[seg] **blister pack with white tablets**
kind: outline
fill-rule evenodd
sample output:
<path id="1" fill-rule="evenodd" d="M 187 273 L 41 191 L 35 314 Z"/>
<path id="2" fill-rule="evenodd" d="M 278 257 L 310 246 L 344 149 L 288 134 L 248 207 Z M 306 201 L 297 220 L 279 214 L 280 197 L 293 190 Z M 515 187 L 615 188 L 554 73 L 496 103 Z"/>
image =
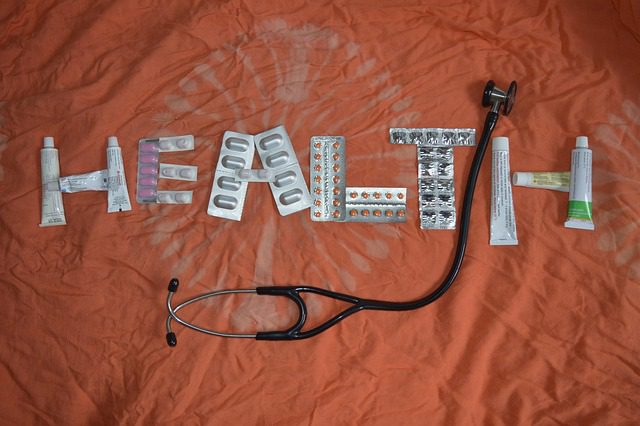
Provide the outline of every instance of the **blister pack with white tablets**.
<path id="1" fill-rule="evenodd" d="M 253 136 L 237 132 L 227 131 L 224 134 L 220 153 L 214 176 L 212 188 L 207 210 L 207 215 L 239 221 L 241 220 L 248 184 L 248 180 L 242 181 L 236 177 L 236 173 L 251 168 L 255 149 Z"/>
<path id="2" fill-rule="evenodd" d="M 181 136 L 152 138 L 144 138 L 139 141 L 138 154 L 137 186 L 136 196 L 137 202 L 143 204 L 155 203 L 172 204 L 190 204 L 192 199 L 192 191 L 158 191 L 158 185 L 159 178 L 189 181 L 197 181 L 197 166 L 160 163 L 160 154 L 164 153 L 193 150 L 196 146 L 192 135 Z M 164 202 L 160 200 L 160 193 L 164 193 Z M 181 193 L 190 193 L 189 198 Z"/>
<path id="3" fill-rule="evenodd" d="M 188 181 L 197 181 L 198 167 L 189 165 L 178 165 L 174 164 L 160 163 L 159 166 L 159 177 L 163 179 L 168 179 Z"/>
<path id="4" fill-rule="evenodd" d="M 279 126 L 254 136 L 254 141 L 264 169 L 272 172 L 274 177 L 270 185 L 273 197 L 280 214 L 284 216 L 303 210 L 311 206 L 311 199 L 310 194 L 288 134 L 284 126 Z"/>
<path id="5" fill-rule="evenodd" d="M 160 137 L 156 138 L 158 145 L 159 152 L 172 152 L 187 151 L 194 150 L 195 146 L 195 141 L 193 135 L 181 135 L 183 136 Z"/>
<path id="6" fill-rule="evenodd" d="M 157 204 L 191 204 L 193 197 L 193 191 L 158 191 Z"/>
<path id="7" fill-rule="evenodd" d="M 237 169 L 235 175 L 236 179 L 242 182 L 271 182 L 274 180 L 274 176 L 271 170 L 259 169 Z"/>

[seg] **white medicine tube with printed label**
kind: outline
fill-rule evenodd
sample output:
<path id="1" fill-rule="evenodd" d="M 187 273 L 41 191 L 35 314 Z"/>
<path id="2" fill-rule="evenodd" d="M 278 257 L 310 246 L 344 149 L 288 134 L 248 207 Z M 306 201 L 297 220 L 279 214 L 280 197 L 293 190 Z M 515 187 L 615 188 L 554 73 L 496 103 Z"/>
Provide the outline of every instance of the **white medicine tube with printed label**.
<path id="1" fill-rule="evenodd" d="M 116 137 L 112 136 L 108 138 L 107 155 L 108 185 L 108 213 L 123 211 L 130 211 L 131 207 L 125 175 L 124 167 L 121 150 Z"/>
<path id="2" fill-rule="evenodd" d="M 102 170 L 96 171 L 83 174 L 60 177 L 59 182 L 60 191 L 63 193 L 73 193 L 87 191 L 108 191 L 108 172 L 107 168 Z"/>
<path id="3" fill-rule="evenodd" d="M 510 176 L 509 155 L 509 139 L 505 137 L 495 137 L 492 142 L 492 186 L 490 240 L 490 245 L 518 245 Z"/>
<path id="4" fill-rule="evenodd" d="M 66 220 L 62 198 L 62 194 L 59 188 L 58 181 L 60 174 L 58 150 L 54 146 L 54 141 L 53 137 L 44 137 L 43 147 L 40 152 L 41 158 L 42 206 L 40 227 L 44 227 L 60 225 L 66 225 Z"/>
<path id="5" fill-rule="evenodd" d="M 576 148 L 572 150 L 571 167 L 571 175 L 569 195 L 568 217 L 564 227 L 587 230 L 594 230 L 595 226 L 593 222 L 592 213 L 592 152 L 588 147 L 588 137 L 579 135 L 576 139 Z"/>

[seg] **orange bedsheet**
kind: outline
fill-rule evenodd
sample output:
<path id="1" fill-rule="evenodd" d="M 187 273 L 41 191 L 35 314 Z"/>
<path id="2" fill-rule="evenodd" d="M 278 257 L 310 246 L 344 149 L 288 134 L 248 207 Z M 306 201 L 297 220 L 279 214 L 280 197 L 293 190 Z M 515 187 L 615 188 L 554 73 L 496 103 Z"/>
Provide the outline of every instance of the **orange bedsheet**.
<path id="1" fill-rule="evenodd" d="M 634 0 L 564 2 L 560 0 L 496 1 L 263 2 L 259 1 L 31 1 L 0 4 L 0 246 L 3 313 L 0 320 L 0 418 L 4 424 L 635 424 L 640 421 L 640 206 L 640 5 Z M 486 158 L 475 198 L 467 257 L 457 282 L 445 297 L 426 309 L 406 313 L 361 312 L 314 339 L 297 342 L 264 342 L 211 338 L 177 326 L 178 347 L 167 348 L 164 333 L 166 286 L 173 275 L 182 280 L 177 300 L 215 289 L 304 283 L 373 298 L 403 300 L 419 297 L 435 287 L 448 268 L 456 238 L 454 231 L 422 231 L 418 228 L 415 147 L 389 145 L 388 127 L 481 127 L 486 111 L 479 105 L 482 88 L 489 78 L 504 88 L 512 78 L 519 83 L 518 101 L 510 117 L 502 117 L 495 134 L 511 138 L 511 170 L 567 170 L 576 135 L 588 134 L 593 151 L 595 232 L 564 229 L 567 194 L 514 187 L 519 247 L 489 247 L 490 163 Z M 408 187 L 408 222 L 395 225 L 313 223 L 306 212 L 279 217 L 267 185 L 250 185 L 242 222 L 225 221 L 205 214 L 223 131 L 257 132 L 285 124 L 307 177 L 310 136 L 336 133 L 347 138 L 347 185 Z M 63 176 L 106 168 L 106 137 L 116 134 L 122 147 L 133 211 L 107 215 L 106 193 L 65 194 L 66 227 L 39 228 L 40 196 L 39 150 L 45 135 L 55 136 Z M 134 199 L 138 140 L 144 136 L 194 134 L 197 149 L 162 160 L 200 166 L 198 183 L 162 183 L 166 188 L 195 190 L 192 206 L 138 205 Z M 202 323 L 244 332 L 286 326 L 295 316 L 295 307 L 255 297 L 239 297 L 192 308 L 186 315 Z M 456 148 L 456 184 L 458 207 L 474 148 Z M 317 322 L 341 307 L 310 298 Z"/>

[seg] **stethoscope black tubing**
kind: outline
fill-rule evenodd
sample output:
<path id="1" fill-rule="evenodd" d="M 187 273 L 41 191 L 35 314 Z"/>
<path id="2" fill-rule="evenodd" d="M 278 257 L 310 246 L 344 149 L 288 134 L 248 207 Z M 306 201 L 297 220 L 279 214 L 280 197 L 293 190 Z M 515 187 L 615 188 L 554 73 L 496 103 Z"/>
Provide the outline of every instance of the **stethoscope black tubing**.
<path id="1" fill-rule="evenodd" d="M 257 340 L 296 340 L 310 338 L 328 329 L 344 319 L 357 312 L 364 310 L 395 311 L 406 311 L 418 309 L 428 305 L 442 297 L 453 284 L 459 273 L 463 262 L 468 239 L 473 198 L 476 185 L 482 164 L 490 139 L 499 117 L 499 113 L 493 107 L 485 119 L 484 128 L 473 158 L 466 186 L 463 203 L 457 244 L 454 257 L 449 272 L 440 285 L 430 293 L 421 298 L 405 302 L 399 302 L 361 298 L 346 294 L 310 286 L 286 286 L 260 287 L 256 288 L 257 294 L 274 296 L 287 297 L 295 302 L 299 310 L 299 320 L 288 330 L 259 332 L 255 335 Z M 301 330 L 308 316 L 306 305 L 299 293 L 312 293 L 354 304 L 322 324 L 306 331 Z"/>

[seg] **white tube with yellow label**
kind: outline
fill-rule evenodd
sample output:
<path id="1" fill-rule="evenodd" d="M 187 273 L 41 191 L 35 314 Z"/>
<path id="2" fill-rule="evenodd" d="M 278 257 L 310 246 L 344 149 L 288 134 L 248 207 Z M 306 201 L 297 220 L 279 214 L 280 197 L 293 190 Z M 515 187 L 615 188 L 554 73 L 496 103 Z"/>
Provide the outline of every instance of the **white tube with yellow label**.
<path id="1" fill-rule="evenodd" d="M 40 152 L 41 156 L 41 172 L 42 194 L 42 206 L 40 227 L 45 227 L 61 225 L 66 225 L 66 221 L 61 192 L 58 185 L 58 181 L 60 174 L 58 150 L 54 146 L 54 141 L 53 137 L 44 137 L 43 147 Z"/>
<path id="2" fill-rule="evenodd" d="M 112 136 L 108 138 L 107 155 L 107 166 L 109 183 L 108 184 L 108 213 L 123 211 L 130 211 L 131 207 L 125 175 L 124 167 L 121 150 L 116 137 Z"/>
<path id="3" fill-rule="evenodd" d="M 492 186 L 490 240 L 490 245 L 518 245 L 514 210 L 510 177 L 509 154 L 509 139 L 505 137 L 495 137 L 492 142 Z"/>
<path id="4" fill-rule="evenodd" d="M 570 172 L 514 172 L 512 180 L 513 185 L 518 186 L 553 190 L 563 192 L 569 192 L 570 178 Z"/>

